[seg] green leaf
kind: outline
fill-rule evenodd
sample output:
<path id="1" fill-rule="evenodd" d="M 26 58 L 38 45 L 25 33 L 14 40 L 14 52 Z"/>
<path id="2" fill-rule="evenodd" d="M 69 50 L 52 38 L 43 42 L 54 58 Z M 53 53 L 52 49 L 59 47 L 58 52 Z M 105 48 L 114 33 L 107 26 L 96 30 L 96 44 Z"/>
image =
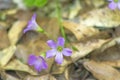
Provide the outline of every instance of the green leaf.
<path id="1" fill-rule="evenodd" d="M 46 4 L 48 0 L 35 0 L 34 6 L 35 5 L 37 7 L 42 7 Z"/>
<path id="2" fill-rule="evenodd" d="M 25 5 L 28 7 L 42 7 L 46 4 L 48 0 L 24 0 Z"/>
<path id="3" fill-rule="evenodd" d="M 74 46 L 72 46 L 72 49 L 75 51 L 80 51 Z"/>
<path id="4" fill-rule="evenodd" d="M 29 7 L 35 6 L 34 5 L 35 0 L 24 0 L 25 5 Z"/>

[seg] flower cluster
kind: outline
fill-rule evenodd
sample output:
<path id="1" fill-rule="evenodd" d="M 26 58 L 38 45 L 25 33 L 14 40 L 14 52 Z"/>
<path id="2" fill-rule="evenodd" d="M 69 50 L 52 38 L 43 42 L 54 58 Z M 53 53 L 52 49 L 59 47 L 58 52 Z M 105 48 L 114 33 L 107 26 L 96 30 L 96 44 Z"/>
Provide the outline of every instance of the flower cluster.
<path id="1" fill-rule="evenodd" d="M 65 39 L 62 37 L 58 37 L 58 41 L 56 43 L 52 40 L 48 40 L 47 42 L 48 46 L 52 49 L 50 51 L 49 49 L 46 53 L 46 58 L 50 58 L 55 56 L 55 60 L 58 64 L 62 64 L 62 63 L 64 59 L 63 60 L 63 55 L 66 56 L 71 56 L 72 52 L 72 50 L 68 48 L 66 48 L 64 47 L 65 43 Z M 45 60 L 42 56 L 35 56 L 34 54 L 30 54 L 32 55 L 29 55 L 28 62 L 29 65 L 34 67 L 36 71 L 37 70 L 39 72 L 43 69 L 47 69 L 48 67 L 48 66 Z M 36 15 L 35 13 L 32 17 L 32 18 L 29 22 L 27 28 L 24 29 L 24 33 L 25 33 L 30 30 L 38 31 L 42 30 L 38 25 L 36 21 Z"/>
<path id="2" fill-rule="evenodd" d="M 107 0 L 110 2 L 108 6 L 111 10 L 113 10 L 117 8 L 120 9 L 120 0 Z"/>

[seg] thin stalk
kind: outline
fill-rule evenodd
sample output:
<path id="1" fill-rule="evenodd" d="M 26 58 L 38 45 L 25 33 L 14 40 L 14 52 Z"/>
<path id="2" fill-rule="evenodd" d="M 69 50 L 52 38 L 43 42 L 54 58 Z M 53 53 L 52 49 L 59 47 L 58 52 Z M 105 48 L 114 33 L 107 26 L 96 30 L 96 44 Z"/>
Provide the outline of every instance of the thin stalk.
<path id="1" fill-rule="evenodd" d="M 65 38 L 66 41 L 66 35 L 64 29 L 64 27 L 62 25 L 62 19 L 61 15 L 60 4 L 59 0 L 56 0 L 56 9 L 58 20 L 59 25 L 62 36 Z"/>

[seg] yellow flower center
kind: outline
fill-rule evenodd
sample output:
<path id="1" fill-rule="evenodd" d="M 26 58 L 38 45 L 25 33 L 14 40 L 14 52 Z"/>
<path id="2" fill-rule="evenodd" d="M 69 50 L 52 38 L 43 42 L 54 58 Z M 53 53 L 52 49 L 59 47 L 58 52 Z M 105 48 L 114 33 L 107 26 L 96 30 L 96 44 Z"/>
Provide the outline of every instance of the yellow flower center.
<path id="1" fill-rule="evenodd" d="M 63 49 L 61 46 L 58 46 L 57 49 L 57 51 L 61 52 Z"/>

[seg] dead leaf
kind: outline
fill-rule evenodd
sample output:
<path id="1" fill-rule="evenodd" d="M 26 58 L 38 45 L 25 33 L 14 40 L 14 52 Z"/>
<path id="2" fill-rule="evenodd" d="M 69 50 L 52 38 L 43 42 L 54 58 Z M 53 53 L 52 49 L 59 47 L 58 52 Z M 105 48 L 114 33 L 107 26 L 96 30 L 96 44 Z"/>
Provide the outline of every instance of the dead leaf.
<path id="1" fill-rule="evenodd" d="M 16 75 L 5 73 L 7 72 L 1 72 L 1 79 L 4 80 L 19 80 L 18 76 L 17 78 Z"/>
<path id="2" fill-rule="evenodd" d="M 6 30 L 0 28 L 0 37 L 1 35 L 0 42 L 0 49 L 7 48 L 10 44 Z"/>
<path id="3" fill-rule="evenodd" d="M 78 51 L 74 51 L 71 57 L 73 61 L 74 62 L 78 60 L 78 59 L 83 57 L 87 55 L 94 50 L 98 49 L 99 48 L 106 43 L 110 41 L 110 39 L 104 40 L 99 40 L 101 39 L 97 40 L 94 40 L 83 43 L 74 43 L 71 45 L 75 47 L 79 50 Z"/>
<path id="4" fill-rule="evenodd" d="M 14 55 L 16 48 L 16 46 L 10 46 L 10 47 L 3 49 L 5 50 L 0 51 L 0 66 L 5 66 L 12 57 Z"/>
<path id="5" fill-rule="evenodd" d="M 120 68 L 120 60 L 115 60 L 117 61 L 102 61 L 101 63 L 109 65 L 115 67 Z"/>
<path id="6" fill-rule="evenodd" d="M 2 67 L 4 70 L 14 70 L 26 72 L 31 74 L 32 75 L 38 75 L 37 72 L 33 71 L 28 65 L 24 64 L 20 61 L 16 59 L 14 59 L 10 61 L 6 66 Z"/>
<path id="7" fill-rule="evenodd" d="M 9 30 L 8 35 L 11 45 L 13 45 L 17 43 L 21 36 L 23 32 L 23 30 L 26 26 L 28 22 L 24 20 L 18 20 L 20 21 L 16 21 L 13 25 L 11 29 Z"/>
<path id="8" fill-rule="evenodd" d="M 72 22 L 65 21 L 62 23 L 65 28 L 69 30 L 75 35 L 78 40 L 83 40 L 90 37 L 95 36 L 99 34 L 100 34 L 99 30 L 96 29 L 92 27 L 87 27 L 83 25 L 82 25 Z"/>
<path id="9" fill-rule="evenodd" d="M 84 62 L 84 64 L 85 68 L 93 74 L 93 76 L 99 80 L 120 80 L 120 72 L 115 69 L 112 67 L 106 64 L 104 64 L 99 62 L 91 61 L 87 61 L 89 62 Z"/>
<path id="10" fill-rule="evenodd" d="M 117 9 L 113 11 L 107 7 L 103 7 L 105 8 L 96 9 L 89 12 L 85 14 L 81 15 L 80 16 L 80 24 L 82 24 L 88 26 L 92 26 L 103 27 L 107 28 L 118 27 L 116 26 L 120 25 L 119 20 L 120 22 L 120 16 L 119 18 L 120 12 L 118 9 Z"/>
<path id="11" fill-rule="evenodd" d="M 35 53 L 35 54 L 39 55 L 49 49 L 49 47 L 46 42 L 47 41 L 45 41 L 38 39 L 34 41 L 31 41 L 28 45 L 28 50 L 31 49 L 29 52 L 31 51 L 31 53 Z M 34 46 L 33 47 L 33 45 L 34 45 Z"/>
<path id="12" fill-rule="evenodd" d="M 99 61 L 115 61 L 120 60 L 120 46 L 119 45 L 115 45 L 113 46 L 106 48 L 108 49 L 102 50 L 98 50 L 96 51 L 91 54 L 91 59 Z"/>
<path id="13" fill-rule="evenodd" d="M 48 40 L 48 38 L 45 34 L 39 33 L 35 31 L 29 31 L 23 35 L 22 36 L 19 41 L 19 44 L 23 44 L 23 45 L 27 46 L 33 43 L 35 44 L 37 42 L 44 41 L 44 42 Z"/>
<path id="14" fill-rule="evenodd" d="M 49 38 L 55 40 L 57 39 L 60 34 L 60 29 L 58 21 L 56 18 L 42 18 L 38 16 L 37 19 L 38 24 L 47 32 Z"/>
<path id="15" fill-rule="evenodd" d="M 15 71 L 16 74 L 19 78 L 23 80 L 25 77 L 29 75 L 28 73 L 21 71 Z"/>
<path id="16" fill-rule="evenodd" d="M 47 75 L 37 76 L 28 76 L 23 80 L 58 80 L 56 79 L 55 78 L 55 77 L 49 74 L 45 74 Z"/>
<path id="17" fill-rule="evenodd" d="M 120 37 L 116 38 L 112 40 L 103 46 L 98 50 L 93 52 L 91 55 L 91 59 L 94 60 L 101 61 L 101 63 L 107 64 L 114 67 L 120 68 L 120 57 L 119 53 L 120 55 L 119 51 L 120 53 L 119 48 L 120 48 L 119 43 L 120 38 L 118 38 Z"/>
<path id="18" fill-rule="evenodd" d="M 16 58 L 23 62 L 24 63 L 26 63 L 27 65 L 28 59 L 28 55 L 29 57 L 28 50 L 26 47 L 26 46 L 21 45 L 17 45 L 17 50 L 16 48 L 15 54 Z"/>
<path id="19" fill-rule="evenodd" d="M 100 61 L 104 62 L 102 61 L 110 63 L 109 62 L 112 64 L 113 64 L 113 62 L 117 63 L 116 65 L 117 67 L 117 64 L 120 64 L 118 63 L 120 59 L 119 51 L 120 45 L 119 47 L 119 42 L 120 38 L 119 37 L 117 38 L 111 39 L 111 41 L 110 41 L 102 46 L 102 47 L 91 53 L 90 58 L 90 59 Z"/>

